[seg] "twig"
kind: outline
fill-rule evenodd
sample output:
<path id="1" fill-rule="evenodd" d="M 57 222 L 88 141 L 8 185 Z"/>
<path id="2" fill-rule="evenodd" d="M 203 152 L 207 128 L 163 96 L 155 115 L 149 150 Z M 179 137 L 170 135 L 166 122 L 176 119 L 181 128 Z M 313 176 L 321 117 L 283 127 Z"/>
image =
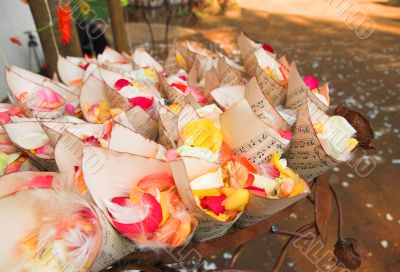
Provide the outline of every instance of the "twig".
<path id="1" fill-rule="evenodd" d="M 341 201 L 335 189 L 330 185 L 329 186 L 332 192 L 333 193 L 337 208 L 338 218 L 338 239 L 340 240 L 342 239 L 343 225 L 343 212 L 342 208 Z"/>
<path id="2" fill-rule="evenodd" d="M 229 263 L 228 268 L 234 268 L 235 265 L 238 259 L 242 253 L 243 252 L 244 244 L 241 245 L 236 249 L 234 254 L 233 255 L 232 259 Z"/>

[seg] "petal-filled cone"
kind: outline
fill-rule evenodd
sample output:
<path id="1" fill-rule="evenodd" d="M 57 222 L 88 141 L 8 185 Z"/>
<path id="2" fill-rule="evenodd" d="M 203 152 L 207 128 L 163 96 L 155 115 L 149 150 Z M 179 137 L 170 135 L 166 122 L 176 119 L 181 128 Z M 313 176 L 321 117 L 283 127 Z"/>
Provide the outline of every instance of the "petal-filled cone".
<path id="1" fill-rule="evenodd" d="M 65 58 L 59 55 L 58 58 L 57 64 L 58 72 L 62 81 L 68 86 L 76 87 L 80 85 L 83 81 L 82 82 L 85 73 L 84 69 Z"/>

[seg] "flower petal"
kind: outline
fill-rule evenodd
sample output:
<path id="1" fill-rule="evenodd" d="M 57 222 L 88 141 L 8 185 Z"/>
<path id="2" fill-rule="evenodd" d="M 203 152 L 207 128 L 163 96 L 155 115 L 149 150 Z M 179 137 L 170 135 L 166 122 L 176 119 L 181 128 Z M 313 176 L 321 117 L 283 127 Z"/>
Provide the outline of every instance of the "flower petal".
<path id="1" fill-rule="evenodd" d="M 137 96 L 139 97 L 128 98 L 128 100 L 132 105 L 133 106 L 138 106 L 142 108 L 143 110 L 147 110 L 148 109 L 153 105 L 154 99 L 153 97 L 149 98 L 141 96 Z"/>
<path id="2" fill-rule="evenodd" d="M 38 188 L 51 188 L 54 176 L 50 175 L 47 175 L 43 176 L 39 176 L 35 177 L 29 182 L 28 187 L 29 189 Z"/>
<path id="3" fill-rule="evenodd" d="M 131 85 L 131 84 L 128 80 L 124 79 L 120 79 L 118 80 L 114 83 L 115 90 L 116 89 L 118 91 L 122 89 L 123 87 Z"/>
<path id="4" fill-rule="evenodd" d="M 202 206 L 204 205 L 206 209 L 208 209 L 214 213 L 214 214 L 218 215 L 225 212 L 225 208 L 222 204 L 222 203 L 226 198 L 225 194 L 220 196 L 215 196 L 207 197 L 201 200 Z"/>

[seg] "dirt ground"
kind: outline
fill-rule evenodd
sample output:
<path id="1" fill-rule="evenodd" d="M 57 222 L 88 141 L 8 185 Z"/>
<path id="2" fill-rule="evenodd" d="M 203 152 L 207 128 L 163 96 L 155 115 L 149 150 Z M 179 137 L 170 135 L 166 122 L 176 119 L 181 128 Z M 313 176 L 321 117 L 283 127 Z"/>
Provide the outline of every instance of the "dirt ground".
<path id="1" fill-rule="evenodd" d="M 366 256 L 359 271 L 400 271 L 400 203 L 398 194 L 400 194 L 399 178 L 400 172 L 400 116 L 400 80 L 400 1 L 274 0 L 239 1 L 240 9 L 228 12 L 223 16 L 206 15 L 195 25 L 172 26 L 170 37 L 182 36 L 203 41 L 209 40 L 221 45 L 228 53 L 236 53 L 236 37 L 242 31 L 257 40 L 272 45 L 277 53 L 297 62 L 303 75 L 312 75 L 321 81 L 330 83 L 333 107 L 340 103 L 366 114 L 370 119 L 375 132 L 374 150 L 365 160 L 372 159 L 376 164 L 375 170 L 364 178 L 359 175 L 360 169 L 346 165 L 341 165 L 329 172 L 330 181 L 340 194 L 344 208 L 345 236 L 354 238 L 362 242 L 366 250 Z M 237 269 L 252 269 L 260 271 L 270 271 L 287 237 L 266 235 L 246 245 L 236 265 Z M 332 227 L 328 237 L 327 247 L 318 252 L 305 253 L 295 247 L 291 249 L 281 271 L 330 271 L 326 260 L 319 261 L 322 255 L 329 256 L 329 251 L 335 242 L 336 216 L 332 217 L 330 223 Z M 294 230 L 304 224 L 312 221 L 312 205 L 304 200 L 302 206 L 284 222 L 277 222 L 283 228 Z M 350 15 L 356 15 L 359 20 L 370 20 L 376 25 L 376 29 L 368 38 L 360 39 L 357 34 L 361 30 L 348 25 Z M 223 254 L 207 258 L 206 269 L 221 269 L 231 258 L 231 251 Z M 148 39 L 148 33 L 142 30 L 146 25 L 132 23 L 128 28 L 131 40 L 139 41 Z M 155 38 L 163 37 L 163 26 L 154 24 Z M 338 6 L 337 2 L 346 2 L 348 7 Z"/>

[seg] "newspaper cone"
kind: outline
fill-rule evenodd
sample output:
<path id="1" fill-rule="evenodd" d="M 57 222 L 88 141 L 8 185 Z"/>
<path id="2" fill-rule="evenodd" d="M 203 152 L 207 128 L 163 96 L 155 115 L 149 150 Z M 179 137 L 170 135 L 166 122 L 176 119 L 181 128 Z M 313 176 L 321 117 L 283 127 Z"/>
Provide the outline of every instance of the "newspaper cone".
<path id="1" fill-rule="evenodd" d="M 290 129 L 290 126 L 282 117 L 271 103 L 269 99 L 263 93 L 258 84 L 256 79 L 253 77 L 247 84 L 245 88 L 245 98 L 253 111 L 259 118 L 268 122 L 272 119 L 274 120 L 274 125 L 276 125 L 279 129 L 286 130 Z M 265 117 L 269 116 L 270 118 Z"/>
<path id="2" fill-rule="evenodd" d="M 253 41 L 249 38 L 242 32 L 239 36 L 238 39 L 238 46 L 240 50 L 241 58 L 245 67 L 247 72 L 251 77 L 256 76 L 256 69 L 258 65 L 254 53 L 260 45 L 259 45 Z"/>
<path id="3" fill-rule="evenodd" d="M 81 91 L 80 98 L 80 102 L 83 114 L 83 115 L 88 122 L 94 123 L 99 122 L 98 118 L 90 114 L 87 110 L 93 105 L 105 102 L 110 109 L 117 108 L 121 110 L 125 110 L 131 107 L 130 106 L 129 102 L 106 85 L 104 81 L 100 79 L 93 75 L 90 75 L 83 85 Z M 108 117 L 109 120 L 112 117 L 110 113 Z"/>
<path id="4" fill-rule="evenodd" d="M 55 92 L 55 90 L 49 88 L 41 84 L 34 82 L 39 78 L 35 77 L 26 78 L 25 75 L 20 75 L 21 68 L 17 68 L 14 66 L 9 67 L 11 68 L 6 68 L 6 80 L 11 92 L 10 94 L 17 106 L 23 111 L 26 116 L 30 117 L 49 118 L 54 119 L 62 117 L 64 115 L 65 105 L 65 98 L 59 97 L 62 102 L 60 106 L 54 109 L 45 111 L 43 110 L 38 110 L 43 104 L 43 103 L 37 93 L 39 90 L 43 90 L 45 88 Z M 24 102 L 21 97 L 26 97 Z"/>
<path id="5" fill-rule="evenodd" d="M 72 87 L 78 87 L 82 84 L 85 71 L 83 68 L 78 65 L 77 65 L 65 58 L 59 55 L 58 57 L 57 66 L 58 72 L 62 81 L 66 85 Z"/>
<path id="6" fill-rule="evenodd" d="M 217 70 L 219 79 L 220 79 L 222 85 L 239 85 L 243 83 L 244 82 L 245 68 L 237 64 L 230 59 L 225 56 L 220 56 L 218 59 Z"/>
<path id="7" fill-rule="evenodd" d="M 130 129 L 120 124 L 114 124 L 110 137 L 109 142 L 108 149 L 120 152 L 124 152 L 145 157 L 157 159 L 162 160 L 166 160 L 165 155 L 166 151 L 165 147 L 157 143 L 145 138 L 141 135 Z"/>
<path id="8" fill-rule="evenodd" d="M 267 124 L 256 116 L 249 105 L 245 100 L 242 100 L 221 115 L 221 129 L 223 134 L 223 138 L 226 144 L 231 147 L 235 155 L 243 156 L 255 165 L 259 166 L 270 160 L 273 153 L 278 152 L 281 156 L 288 147 L 289 141 L 280 137 L 279 133 L 272 128 Z"/>
<path id="9" fill-rule="evenodd" d="M 176 59 L 176 46 L 177 40 L 175 39 L 171 47 L 168 52 L 167 58 L 166 58 L 164 66 L 164 70 L 168 75 L 171 74 L 172 74 L 179 70 L 179 68 Z"/>
<path id="10" fill-rule="evenodd" d="M 325 104 L 313 94 L 303 80 L 299 73 L 295 62 L 292 62 L 290 68 L 289 80 L 287 94 L 286 103 L 286 107 L 299 111 L 307 102 L 307 97 L 309 97 L 313 103 L 314 103 L 321 109 L 325 112 L 328 112 L 330 106 Z M 323 88 L 327 88 L 325 85 Z"/>
<path id="11" fill-rule="evenodd" d="M 274 106 L 283 105 L 285 101 L 287 92 L 287 88 L 286 88 L 267 75 L 261 68 L 257 63 L 256 70 L 256 74 L 255 76 L 259 85 L 260 88 L 265 96 L 270 100 L 272 105 Z"/>
<path id="12" fill-rule="evenodd" d="M 48 177 L 57 174 L 46 172 L 41 173 L 27 172 L 3 176 L 0 180 L 0 204 L 3 214 L 3 218 L 7 218 L 7 223 L 0 224 L 2 238 L 3 248 L 0 260 L 0 269 L 6 271 L 31 269 L 55 271 L 99 271 L 133 251 L 134 246 L 118 235 L 112 227 L 98 210 L 74 194 L 67 192 L 60 192 L 49 188 Z M 66 259 L 67 255 L 61 256 L 45 251 L 40 252 L 32 243 L 34 235 L 46 233 L 47 235 L 39 238 L 42 245 L 50 250 L 56 245 L 52 243 L 67 243 L 64 237 L 51 237 L 51 231 L 57 231 L 57 224 L 70 218 L 73 223 L 77 210 L 85 210 L 94 217 L 80 217 L 88 222 L 93 221 L 95 229 L 91 234 L 91 246 L 81 252 L 77 256 Z M 65 251 L 61 251 L 57 254 L 69 254 Z M 46 189 L 26 189 L 24 188 L 48 188 Z M 32 256 L 33 252 L 37 254 Z"/>
<path id="13" fill-rule="evenodd" d="M 35 167 L 42 170 L 55 171 L 57 170 L 57 166 L 54 159 L 54 155 L 50 154 L 50 158 L 46 158 L 43 156 L 38 154 L 34 154 L 31 150 L 41 147 L 42 145 L 49 144 L 49 139 L 39 123 L 40 122 L 22 122 L 18 123 L 14 123 L 4 124 L 3 126 L 7 133 L 10 139 L 25 155 L 31 159 Z M 36 147 L 29 147 L 33 145 Z"/>
<path id="14" fill-rule="evenodd" d="M 311 115 L 317 116 L 323 123 L 328 117 L 319 107 L 312 102 L 310 98 L 306 98 L 307 103 L 300 110 L 295 126 L 294 133 L 289 150 L 285 156 L 288 162 L 288 167 L 300 175 L 304 179 L 309 181 L 327 171 L 339 163 L 332 157 L 327 154 L 323 148 L 315 132 L 311 119 Z"/>
<path id="15" fill-rule="evenodd" d="M 158 121 L 154 120 L 150 115 L 139 106 L 136 106 L 124 112 L 122 112 L 114 117 L 115 122 L 123 125 L 133 130 L 141 135 L 146 138 L 152 140 L 156 140 L 158 135 Z"/>
<path id="16" fill-rule="evenodd" d="M 236 219 L 228 222 L 222 222 L 206 214 L 196 203 L 191 190 L 190 185 L 191 180 L 214 169 L 218 168 L 218 165 L 198 158 L 190 157 L 184 157 L 181 159 L 169 162 L 177 188 L 181 198 L 186 208 L 198 221 L 198 225 L 193 237 L 194 240 L 199 241 L 205 241 L 222 236 L 224 235 L 240 216 L 241 214 L 237 215 Z"/>

